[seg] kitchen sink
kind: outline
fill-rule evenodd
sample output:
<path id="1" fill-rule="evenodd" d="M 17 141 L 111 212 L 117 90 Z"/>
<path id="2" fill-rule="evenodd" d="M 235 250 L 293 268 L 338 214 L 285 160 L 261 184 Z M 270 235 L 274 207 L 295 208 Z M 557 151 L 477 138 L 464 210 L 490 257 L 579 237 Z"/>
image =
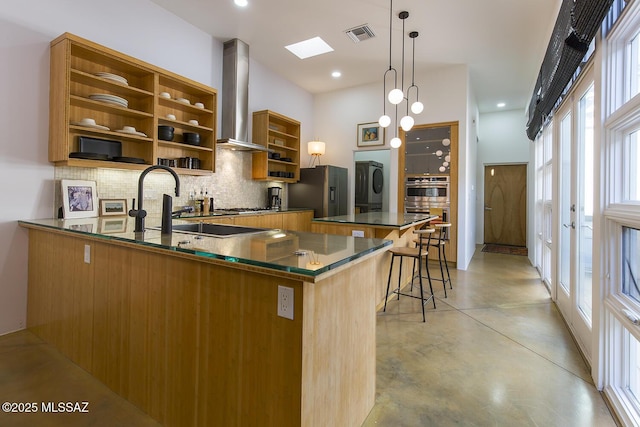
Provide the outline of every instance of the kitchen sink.
<path id="1" fill-rule="evenodd" d="M 191 223 L 189 224 L 174 224 L 172 227 L 174 231 L 186 232 L 190 233 L 205 234 L 214 237 L 227 237 L 242 234 L 256 233 L 266 231 L 266 229 L 231 225 L 207 223 Z"/>

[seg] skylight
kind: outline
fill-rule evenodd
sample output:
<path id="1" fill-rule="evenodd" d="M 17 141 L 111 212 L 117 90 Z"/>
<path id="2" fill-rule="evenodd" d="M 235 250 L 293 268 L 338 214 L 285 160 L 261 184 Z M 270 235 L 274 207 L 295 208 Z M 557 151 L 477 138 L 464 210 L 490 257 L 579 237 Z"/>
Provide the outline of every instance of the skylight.
<path id="1" fill-rule="evenodd" d="M 315 37 L 313 38 L 286 46 L 284 47 L 301 59 L 304 59 L 333 51 L 334 49 L 330 46 L 323 40 L 319 37 Z"/>

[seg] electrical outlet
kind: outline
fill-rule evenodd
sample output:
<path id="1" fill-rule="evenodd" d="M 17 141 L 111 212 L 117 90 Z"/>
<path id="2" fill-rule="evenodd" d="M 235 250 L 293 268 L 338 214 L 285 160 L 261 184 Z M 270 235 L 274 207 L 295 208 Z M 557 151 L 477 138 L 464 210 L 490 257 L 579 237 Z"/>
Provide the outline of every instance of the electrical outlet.
<path id="1" fill-rule="evenodd" d="M 352 230 L 352 236 L 355 237 L 364 237 L 364 231 L 362 230 Z"/>
<path id="2" fill-rule="evenodd" d="M 92 263 L 91 262 L 91 249 L 90 245 L 85 245 L 84 248 L 84 262 L 88 264 Z"/>
<path id="3" fill-rule="evenodd" d="M 278 316 L 294 320 L 294 289 L 289 287 L 282 286 L 278 286 L 278 303 L 277 312 Z"/>

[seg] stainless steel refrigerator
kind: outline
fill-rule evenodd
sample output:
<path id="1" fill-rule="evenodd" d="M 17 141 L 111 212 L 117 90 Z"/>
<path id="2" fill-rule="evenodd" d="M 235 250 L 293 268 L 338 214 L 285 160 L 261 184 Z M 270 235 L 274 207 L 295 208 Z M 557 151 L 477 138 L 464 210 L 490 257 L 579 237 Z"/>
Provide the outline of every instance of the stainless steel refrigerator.
<path id="1" fill-rule="evenodd" d="M 300 182 L 288 186 L 288 208 L 310 208 L 314 209 L 314 218 L 327 217 L 347 214 L 348 178 L 348 169 L 339 167 L 327 165 L 319 165 L 313 168 L 300 168 Z"/>

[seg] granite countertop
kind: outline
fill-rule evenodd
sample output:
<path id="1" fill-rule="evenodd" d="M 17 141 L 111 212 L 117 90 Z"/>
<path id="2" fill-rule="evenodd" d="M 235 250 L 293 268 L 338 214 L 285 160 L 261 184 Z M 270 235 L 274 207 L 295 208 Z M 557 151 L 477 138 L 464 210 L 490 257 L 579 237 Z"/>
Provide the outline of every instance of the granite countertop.
<path id="1" fill-rule="evenodd" d="M 333 223 L 356 224 L 389 228 L 397 228 L 401 230 L 418 224 L 436 219 L 437 216 L 426 214 L 404 213 L 378 212 L 370 212 L 366 213 L 352 214 L 320 218 L 314 218 L 312 222 Z"/>
<path id="2" fill-rule="evenodd" d="M 158 221 L 148 218 L 146 224 L 147 230 L 143 233 L 134 233 L 135 219 L 124 216 L 116 217 L 106 217 L 79 219 L 43 219 L 19 221 L 20 225 L 27 228 L 41 228 L 65 231 L 83 236 L 130 243 L 194 255 L 199 257 L 210 258 L 307 276 L 314 278 L 320 275 L 392 244 L 391 240 L 375 239 L 292 231 L 275 229 L 260 229 L 256 232 L 225 237 L 215 237 L 183 232 L 175 230 L 171 235 L 161 235 Z M 193 224 L 193 222 L 174 220 L 173 224 Z"/>

